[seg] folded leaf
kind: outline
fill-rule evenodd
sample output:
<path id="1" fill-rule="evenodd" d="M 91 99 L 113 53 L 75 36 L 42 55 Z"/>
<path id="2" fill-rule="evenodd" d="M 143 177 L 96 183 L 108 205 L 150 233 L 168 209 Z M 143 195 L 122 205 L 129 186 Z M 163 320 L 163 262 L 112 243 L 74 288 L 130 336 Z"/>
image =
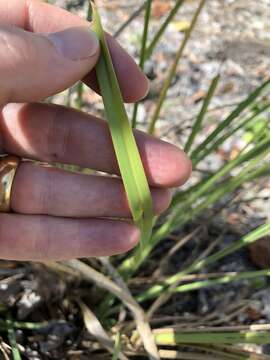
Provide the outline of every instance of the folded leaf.
<path id="1" fill-rule="evenodd" d="M 141 229 L 141 239 L 142 249 L 151 235 L 153 223 L 153 208 L 150 190 L 141 159 L 124 104 L 121 92 L 115 72 L 114 68 L 97 8 L 91 1 L 93 14 L 93 28 L 100 40 L 101 54 L 96 70 L 98 81 L 104 104 L 106 116 L 108 121 L 113 143 L 120 170 L 134 222 Z"/>

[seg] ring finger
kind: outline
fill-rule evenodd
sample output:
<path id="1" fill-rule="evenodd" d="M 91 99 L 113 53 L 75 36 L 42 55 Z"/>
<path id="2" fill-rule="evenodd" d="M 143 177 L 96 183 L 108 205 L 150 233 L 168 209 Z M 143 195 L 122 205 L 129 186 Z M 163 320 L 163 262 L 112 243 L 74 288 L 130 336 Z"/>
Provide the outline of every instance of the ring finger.
<path id="1" fill-rule="evenodd" d="M 1 259 L 28 261 L 63 260 L 74 258 L 97 256 L 109 256 L 128 251 L 136 245 L 139 239 L 139 231 L 137 227 L 127 222 L 106 219 L 71 219 L 41 215 L 29 215 L 7 214 L 0 213 L 0 249 Z"/>
<path id="2" fill-rule="evenodd" d="M 30 162 L 22 162 L 17 171 L 14 181 L 12 190 L 11 207 L 14 212 L 24 214 L 52 215 L 51 216 L 84 218 L 95 217 L 105 217 L 126 218 L 131 217 L 128 204 L 127 199 L 121 179 L 113 177 L 89 175 L 74 173 L 46 166 L 37 165 Z M 171 198 L 169 190 L 151 188 L 155 212 L 160 213 L 168 207 Z"/>

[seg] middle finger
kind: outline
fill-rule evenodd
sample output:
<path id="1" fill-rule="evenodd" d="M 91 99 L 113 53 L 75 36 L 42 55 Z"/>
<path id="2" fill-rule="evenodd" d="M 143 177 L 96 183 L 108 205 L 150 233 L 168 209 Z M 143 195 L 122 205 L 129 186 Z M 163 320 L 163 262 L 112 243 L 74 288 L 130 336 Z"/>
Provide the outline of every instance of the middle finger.
<path id="1" fill-rule="evenodd" d="M 119 171 L 107 122 L 84 113 L 63 107 L 44 104 L 8 104 L 2 111 L 2 120 L 0 117 L 0 149 L 2 141 L 3 152 L 10 153 L 23 157 L 52 163 L 56 162 L 76 165 L 119 175 Z M 135 136 L 149 183 L 153 186 L 160 187 L 173 187 L 183 184 L 190 175 L 191 163 L 185 154 L 175 146 L 135 130 Z"/>

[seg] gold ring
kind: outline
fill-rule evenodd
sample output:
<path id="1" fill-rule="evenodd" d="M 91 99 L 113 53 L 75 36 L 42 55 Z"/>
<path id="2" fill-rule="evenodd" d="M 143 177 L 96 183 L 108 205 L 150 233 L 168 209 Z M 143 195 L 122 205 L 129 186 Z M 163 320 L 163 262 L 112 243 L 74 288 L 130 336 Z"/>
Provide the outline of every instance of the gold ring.
<path id="1" fill-rule="evenodd" d="M 2 212 L 7 213 L 11 211 L 11 197 L 12 187 L 16 173 L 18 167 L 21 161 L 19 157 L 12 156 L 8 155 L 9 156 L 0 157 L 0 212 Z"/>

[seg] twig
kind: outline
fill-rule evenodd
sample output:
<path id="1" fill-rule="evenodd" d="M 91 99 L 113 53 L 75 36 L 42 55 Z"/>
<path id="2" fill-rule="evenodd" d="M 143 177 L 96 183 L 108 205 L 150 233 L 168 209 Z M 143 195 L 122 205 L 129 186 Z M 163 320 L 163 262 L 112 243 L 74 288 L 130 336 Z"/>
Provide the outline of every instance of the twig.
<path id="1" fill-rule="evenodd" d="M 190 240 L 196 235 L 201 228 L 201 227 L 196 228 L 194 231 L 187 235 L 182 238 L 180 238 L 176 244 L 172 247 L 166 255 L 161 261 L 159 266 L 155 272 L 153 274 L 153 278 L 161 277 L 160 276 L 164 268 L 174 254 L 181 248 Z"/>

